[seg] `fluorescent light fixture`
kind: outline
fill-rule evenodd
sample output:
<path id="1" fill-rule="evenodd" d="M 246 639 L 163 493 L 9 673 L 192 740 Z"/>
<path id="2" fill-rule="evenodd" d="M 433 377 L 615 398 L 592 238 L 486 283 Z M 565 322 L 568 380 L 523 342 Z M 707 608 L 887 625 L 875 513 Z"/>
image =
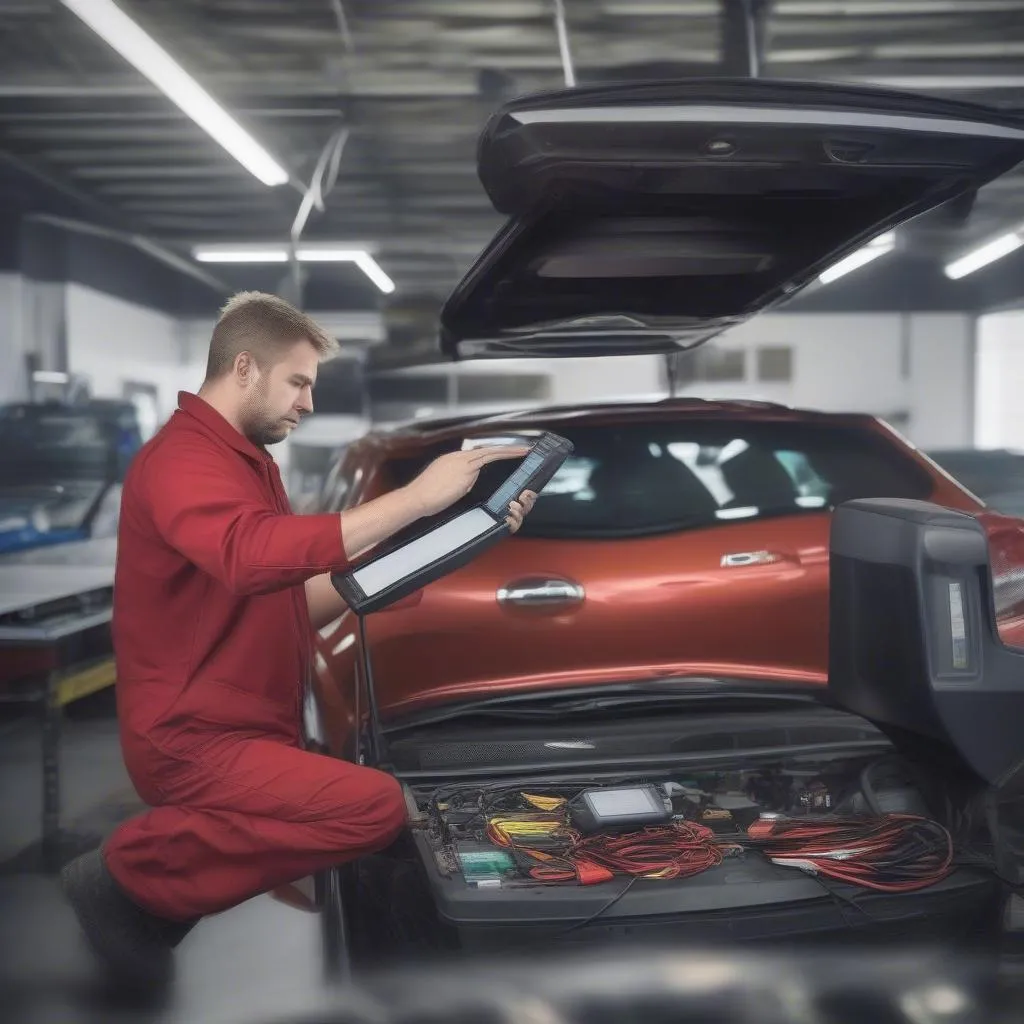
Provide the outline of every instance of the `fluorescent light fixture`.
<path id="1" fill-rule="evenodd" d="M 945 276 L 954 280 L 962 278 L 1014 252 L 1024 244 L 1024 238 L 1019 232 L 1010 232 L 968 253 L 944 267 Z"/>
<path id="2" fill-rule="evenodd" d="M 67 384 L 70 378 L 67 373 L 56 371 L 34 371 L 32 375 L 33 381 L 38 383 L 59 384 Z"/>
<path id="3" fill-rule="evenodd" d="M 382 269 L 372 256 L 365 252 L 359 252 L 353 261 L 378 288 L 382 293 L 389 294 L 394 292 L 396 287 L 393 281 Z"/>
<path id="4" fill-rule="evenodd" d="M 224 263 L 228 264 L 247 263 L 263 264 L 270 263 L 285 263 L 289 260 L 286 248 L 257 250 L 245 249 L 227 249 L 219 250 L 196 248 L 193 253 L 195 259 L 200 262 L 209 263 Z"/>
<path id="5" fill-rule="evenodd" d="M 313 244 L 297 248 L 296 253 L 299 262 L 349 262 L 355 264 L 385 295 L 395 292 L 395 284 L 366 249 L 343 247 L 336 245 Z M 193 256 L 197 261 L 207 263 L 286 263 L 289 257 L 288 248 L 284 246 L 209 245 L 193 248 Z"/>
<path id="6" fill-rule="evenodd" d="M 278 186 L 290 180 L 287 171 L 250 135 L 150 36 L 111 0 L 62 0 L 63 4 L 159 89 L 188 116 L 252 174 L 267 186 Z"/>
<path id="7" fill-rule="evenodd" d="M 887 232 L 851 254 L 828 269 L 819 276 L 820 283 L 829 284 L 855 270 L 892 251 L 895 247 L 895 232 Z"/>

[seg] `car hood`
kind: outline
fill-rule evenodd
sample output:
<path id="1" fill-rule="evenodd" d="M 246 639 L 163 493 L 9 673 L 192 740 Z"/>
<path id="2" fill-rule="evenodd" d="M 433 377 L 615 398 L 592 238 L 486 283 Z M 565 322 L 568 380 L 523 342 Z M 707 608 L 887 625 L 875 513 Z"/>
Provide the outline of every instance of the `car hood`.
<path id="1" fill-rule="evenodd" d="M 487 124 L 478 147 L 478 171 L 488 197 L 508 220 L 446 302 L 441 317 L 441 348 L 451 358 L 673 352 L 702 342 L 792 295 L 848 254 L 913 217 L 973 190 L 1024 160 L 1024 119 L 983 107 L 873 89 L 773 81 L 707 79 L 561 91 L 518 100 L 502 108 Z"/>

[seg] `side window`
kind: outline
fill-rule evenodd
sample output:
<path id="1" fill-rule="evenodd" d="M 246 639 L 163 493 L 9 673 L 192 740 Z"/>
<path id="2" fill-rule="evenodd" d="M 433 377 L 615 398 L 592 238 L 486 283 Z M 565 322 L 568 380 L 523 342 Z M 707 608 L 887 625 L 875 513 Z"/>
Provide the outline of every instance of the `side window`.
<path id="1" fill-rule="evenodd" d="M 774 453 L 776 459 L 788 473 L 797 489 L 798 499 L 809 499 L 816 504 L 824 505 L 828 503 L 831 491 L 829 484 L 816 472 L 805 453 L 794 451 L 778 450 Z"/>

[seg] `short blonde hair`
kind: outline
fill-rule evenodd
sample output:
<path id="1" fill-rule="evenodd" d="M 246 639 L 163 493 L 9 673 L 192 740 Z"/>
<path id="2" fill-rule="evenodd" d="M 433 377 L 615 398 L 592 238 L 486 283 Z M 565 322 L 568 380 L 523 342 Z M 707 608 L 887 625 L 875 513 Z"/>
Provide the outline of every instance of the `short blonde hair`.
<path id="1" fill-rule="evenodd" d="M 313 319 L 276 295 L 248 290 L 232 296 L 222 309 L 211 338 L 206 375 L 209 381 L 230 372 L 238 353 L 251 351 L 260 365 L 272 365 L 283 349 L 296 342 L 306 340 L 312 343 L 322 359 L 332 356 L 337 350 L 337 342 Z"/>

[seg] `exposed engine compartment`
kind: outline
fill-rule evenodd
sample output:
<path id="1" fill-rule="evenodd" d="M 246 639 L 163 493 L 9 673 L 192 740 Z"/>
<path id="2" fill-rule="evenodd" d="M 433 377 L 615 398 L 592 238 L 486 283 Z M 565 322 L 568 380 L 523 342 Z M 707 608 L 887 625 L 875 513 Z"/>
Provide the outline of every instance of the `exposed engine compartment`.
<path id="1" fill-rule="evenodd" d="M 838 749 L 812 755 L 781 752 L 771 758 L 741 760 L 742 767 L 621 773 L 590 782 L 575 774 L 408 787 L 419 813 L 405 864 L 378 866 L 373 926 L 399 930 L 405 950 L 490 954 L 557 943 L 628 942 L 719 944 L 737 941 L 802 942 L 843 935 L 898 940 L 944 934 L 974 942 L 991 932 L 1002 911 L 1001 885 L 989 863 L 961 855 L 985 829 L 962 809 L 954 810 L 937 784 L 893 755 L 852 753 Z M 636 828 L 583 828 L 574 812 L 583 793 L 627 791 L 648 787 L 661 797 L 663 820 Z M 861 860 L 847 854 L 868 846 Z M 381 944 L 395 946 L 393 930 Z M 365 874 L 363 891 L 376 882 Z"/>
<path id="2" fill-rule="evenodd" d="M 847 834 L 870 825 L 918 823 L 931 839 L 917 838 L 918 845 L 949 847 L 953 843 L 943 824 L 932 819 L 907 765 L 895 758 L 829 758 L 790 763 L 783 761 L 740 770 L 695 771 L 588 786 L 566 783 L 458 785 L 439 788 L 420 800 L 425 817 L 423 835 L 438 873 L 447 878 L 460 878 L 468 885 L 490 888 L 554 883 L 587 885 L 610 881 L 616 874 L 653 879 L 688 877 L 721 865 L 725 859 L 758 855 L 758 830 L 773 822 L 777 831 L 788 823 L 789 844 L 799 828 L 833 829 L 843 825 Z M 596 818 L 591 805 L 603 804 L 611 812 Z"/>

